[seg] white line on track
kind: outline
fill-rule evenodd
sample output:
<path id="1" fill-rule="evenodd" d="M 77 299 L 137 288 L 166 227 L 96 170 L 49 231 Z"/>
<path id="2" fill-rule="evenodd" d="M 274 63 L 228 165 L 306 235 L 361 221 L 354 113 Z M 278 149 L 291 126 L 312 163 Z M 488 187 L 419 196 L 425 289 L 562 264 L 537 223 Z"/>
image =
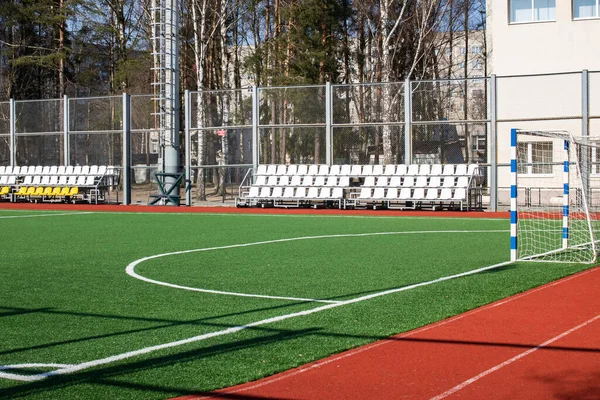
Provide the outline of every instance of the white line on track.
<path id="1" fill-rule="evenodd" d="M 20 215 L 0 216 L 0 219 L 5 219 L 26 218 L 46 217 L 63 216 L 77 215 L 88 214 L 94 214 L 97 212 L 70 212 L 68 213 L 62 213 L 44 214 L 40 214 Z"/>
<path id="2" fill-rule="evenodd" d="M 343 301 L 336 301 L 293 297 L 275 296 L 234 292 L 197 288 L 179 285 L 147 278 L 135 272 L 135 267 L 140 264 L 146 261 L 163 257 L 192 253 L 254 246 L 295 241 L 334 238 L 347 238 L 371 236 L 402 235 L 425 234 L 456 233 L 505 233 L 508 231 L 500 230 L 472 230 L 470 231 L 450 230 L 444 231 L 415 231 L 393 232 L 382 232 L 351 234 L 341 234 L 310 236 L 280 239 L 239 244 L 179 251 L 160 254 L 139 259 L 129 264 L 126 268 L 126 273 L 135 278 L 149 283 L 183 290 L 233 296 L 258 298 L 284 300 L 310 302 L 333 303 L 331 304 L 343 303 Z"/>
<path id="3" fill-rule="evenodd" d="M 368 300 L 387 295 L 405 291 L 483 272 L 511 264 L 511 262 L 504 262 L 461 273 L 447 276 L 428 281 L 371 294 L 352 299 L 329 304 L 302 311 L 265 319 L 244 325 L 235 326 L 222 330 L 208 333 L 172 342 L 148 347 L 111 356 L 104 358 L 67 366 L 51 371 L 37 374 L 27 375 L 8 374 L 0 372 L 0 378 L 10 379 L 30 382 L 39 381 L 54 376 L 68 374 L 99 366 L 104 365 L 158 351 L 198 342 L 212 338 L 228 335 L 252 328 L 282 321 L 297 317 L 306 316 L 327 310 Z M 278 240 L 281 241 L 289 241 L 294 238 Z M 481 231 L 485 232 L 506 232 L 504 231 Z M 375 233 L 380 235 L 389 233 Z M 368 234 L 358 234 L 364 236 Z M 248 246 L 253 244 L 244 244 Z"/>
<path id="4" fill-rule="evenodd" d="M 536 346 L 513 357 L 465 381 L 445 392 L 430 399 L 431 400 L 441 400 L 461 390 L 467 386 L 492 373 L 497 371 L 506 366 L 522 358 L 527 356 L 536 351 L 547 346 L 556 341 L 592 323 L 600 318 L 600 314 L 592 318 Z"/>

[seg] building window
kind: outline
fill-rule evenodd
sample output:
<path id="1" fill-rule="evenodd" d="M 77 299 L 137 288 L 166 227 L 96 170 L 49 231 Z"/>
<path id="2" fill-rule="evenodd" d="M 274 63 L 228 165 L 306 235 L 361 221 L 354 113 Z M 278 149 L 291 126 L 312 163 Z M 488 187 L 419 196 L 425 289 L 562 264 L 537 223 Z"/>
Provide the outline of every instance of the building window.
<path id="1" fill-rule="evenodd" d="M 483 67 L 483 60 L 479 59 L 476 59 L 472 60 L 472 68 L 475 69 L 482 69 Z"/>
<path id="2" fill-rule="evenodd" d="M 463 55 L 466 53 L 466 48 L 461 46 L 460 49 L 460 54 Z"/>
<path id="3" fill-rule="evenodd" d="M 509 0 L 510 4 L 510 23 L 546 21 L 554 21 L 556 16 L 556 0 Z"/>
<path id="4" fill-rule="evenodd" d="M 573 0 L 573 18 L 577 19 L 590 18 L 598 18 L 599 16 L 598 12 L 599 6 L 599 0 Z"/>
<path id="5" fill-rule="evenodd" d="M 552 174 L 552 162 L 553 142 L 522 142 L 517 144 L 518 148 L 518 174 L 531 175 Z"/>
<path id="6" fill-rule="evenodd" d="M 482 46 L 473 46 L 472 49 L 472 53 L 475 54 L 482 54 L 483 50 Z"/>

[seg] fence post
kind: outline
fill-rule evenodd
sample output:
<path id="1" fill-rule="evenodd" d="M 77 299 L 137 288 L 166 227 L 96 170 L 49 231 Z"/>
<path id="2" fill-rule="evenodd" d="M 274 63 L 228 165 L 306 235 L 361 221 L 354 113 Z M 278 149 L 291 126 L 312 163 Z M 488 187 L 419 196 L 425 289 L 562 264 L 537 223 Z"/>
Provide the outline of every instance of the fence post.
<path id="1" fill-rule="evenodd" d="M 489 153 L 490 171 L 490 179 L 489 183 L 490 187 L 490 203 L 491 211 L 496 212 L 498 205 L 498 181 L 497 176 L 498 172 L 497 157 L 497 79 L 495 74 L 490 75 L 490 124 Z"/>
<path id="2" fill-rule="evenodd" d="M 252 149 L 253 167 L 256 172 L 259 162 L 259 132 L 258 128 L 259 120 L 259 110 L 258 89 L 256 86 L 252 86 Z"/>
<path id="3" fill-rule="evenodd" d="M 63 142 L 64 158 L 63 162 L 65 166 L 70 165 L 70 145 L 69 130 L 70 112 L 68 96 L 64 94 L 63 99 Z"/>
<path id="4" fill-rule="evenodd" d="M 406 78 L 404 86 L 404 117 L 405 121 L 404 136 L 404 164 L 412 164 L 412 108 L 411 85 L 410 78 Z"/>
<path id="5" fill-rule="evenodd" d="M 590 119 L 589 112 L 589 70 L 583 70 L 582 73 L 582 136 L 589 136 L 589 123 Z"/>
<path id="6" fill-rule="evenodd" d="M 123 204 L 126 205 L 131 204 L 131 136 L 130 97 L 127 93 L 123 93 L 122 101 L 123 103 L 123 139 L 122 137 L 123 145 L 123 158 L 122 162 L 123 184 Z"/>
<path id="7" fill-rule="evenodd" d="M 190 92 L 187 88 L 184 93 L 184 111 L 185 125 L 184 129 L 185 135 L 185 190 L 186 206 L 191 206 L 192 202 L 191 181 L 191 133 L 190 129 L 191 125 L 191 111 Z"/>
<path id="8" fill-rule="evenodd" d="M 16 132 L 16 120 L 15 101 L 11 97 L 9 105 L 9 112 L 10 114 L 9 118 L 10 126 L 10 164 L 14 169 L 16 162 L 16 140 L 15 136 Z"/>
<path id="9" fill-rule="evenodd" d="M 331 82 L 326 82 L 326 100 L 325 104 L 326 112 L 326 164 L 330 166 L 332 163 L 332 113 L 332 87 Z"/>

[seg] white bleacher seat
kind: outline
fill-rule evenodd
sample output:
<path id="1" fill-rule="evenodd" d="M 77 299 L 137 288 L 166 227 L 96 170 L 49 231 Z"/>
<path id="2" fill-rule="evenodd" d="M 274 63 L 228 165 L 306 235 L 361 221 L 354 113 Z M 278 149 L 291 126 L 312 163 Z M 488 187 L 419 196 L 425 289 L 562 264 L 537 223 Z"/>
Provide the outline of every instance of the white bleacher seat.
<path id="1" fill-rule="evenodd" d="M 457 164 L 455 170 L 454 175 L 458 176 L 462 176 L 467 175 L 467 165 L 465 164 Z"/>
<path id="2" fill-rule="evenodd" d="M 366 187 L 374 187 L 375 185 L 375 177 L 371 176 L 367 176 L 365 179 L 363 186 Z"/>
<path id="3" fill-rule="evenodd" d="M 348 176 L 341 176 L 339 179 L 338 183 L 338 187 L 350 187 L 350 181 Z"/>
<path id="4" fill-rule="evenodd" d="M 325 176 L 316 176 L 314 182 L 313 181 L 313 186 L 325 186 Z"/>
<path id="5" fill-rule="evenodd" d="M 351 166 L 346 164 L 344 165 L 342 165 L 340 171 L 340 175 L 345 176 L 350 176 L 351 174 Z"/>
<path id="6" fill-rule="evenodd" d="M 50 173 L 50 166 L 46 166 L 42 167 L 41 175 L 49 175 Z"/>
<path id="7" fill-rule="evenodd" d="M 443 185 L 441 185 L 445 188 L 453 188 L 455 185 L 455 178 L 451 176 L 447 176 L 445 177 L 444 178 Z"/>
<path id="8" fill-rule="evenodd" d="M 6 166 L 4 172 L 4 174 L 8 175 L 12 175 L 13 174 L 13 170 L 12 166 Z"/>
<path id="9" fill-rule="evenodd" d="M 425 192 L 424 188 L 416 188 L 413 192 L 412 197 L 410 197 L 414 200 L 423 200 L 425 197 Z"/>
<path id="10" fill-rule="evenodd" d="M 305 175 L 302 181 L 302 186 L 311 186 L 313 185 L 313 181 L 314 177 L 311 175 Z"/>
<path id="11" fill-rule="evenodd" d="M 280 197 L 287 199 L 290 199 L 294 197 L 295 187 L 294 187 L 289 186 L 284 189 L 283 193 Z"/>
<path id="12" fill-rule="evenodd" d="M 440 164 L 434 164 L 431 166 L 430 175 L 434 176 L 438 176 L 442 175 L 443 170 L 443 166 Z"/>
<path id="13" fill-rule="evenodd" d="M 295 175 L 291 177 L 290 185 L 293 186 L 300 186 L 301 184 L 302 177 L 299 175 Z"/>
<path id="14" fill-rule="evenodd" d="M 342 199 L 343 197 L 343 190 L 341 187 L 337 187 L 332 189 L 331 196 L 332 199 Z"/>
<path id="15" fill-rule="evenodd" d="M 298 165 L 294 164 L 292 164 L 288 166 L 286 173 L 286 175 L 291 176 L 297 175 L 297 173 Z"/>
<path id="16" fill-rule="evenodd" d="M 5 172 L 5 166 L 0 166 L 0 175 L 3 175 Z"/>
<path id="17" fill-rule="evenodd" d="M 430 188 L 437 188 L 441 187 L 441 177 L 439 176 L 431 176 L 431 177 L 428 184 Z"/>
<path id="18" fill-rule="evenodd" d="M 417 164 L 410 164 L 408 167 L 406 175 L 412 176 L 416 176 L 419 175 L 419 165 Z"/>
<path id="19" fill-rule="evenodd" d="M 48 174 L 51 175 L 57 175 L 59 166 L 50 166 Z"/>
<path id="20" fill-rule="evenodd" d="M 385 197 L 385 188 L 381 187 L 378 187 L 374 189 L 372 196 L 373 199 L 383 200 Z"/>
<path id="21" fill-rule="evenodd" d="M 416 180 L 415 187 L 418 187 L 423 188 L 427 186 L 427 176 L 418 176 Z"/>
<path id="22" fill-rule="evenodd" d="M 372 188 L 363 187 L 360 192 L 358 199 L 363 200 L 370 200 L 372 196 Z"/>
<path id="23" fill-rule="evenodd" d="M 32 185 L 33 179 L 33 175 L 26 175 L 24 176 L 23 185 Z"/>
<path id="24" fill-rule="evenodd" d="M 6 185 L 8 181 L 8 177 L 10 176 L 6 175 L 2 174 L 1 176 L 0 174 L 0 185 Z"/>
<path id="25" fill-rule="evenodd" d="M 6 184 L 9 185 L 15 185 L 17 177 L 14 175 L 9 175 L 11 176 L 7 176 L 7 180 Z"/>
<path id="26" fill-rule="evenodd" d="M 439 199 L 442 200 L 448 200 L 452 199 L 452 189 L 448 188 L 442 188 L 440 194 Z"/>
<path id="27" fill-rule="evenodd" d="M 267 179 L 267 185 L 270 186 L 277 186 L 278 181 L 278 177 L 275 175 L 269 175 Z"/>
<path id="28" fill-rule="evenodd" d="M 285 175 L 284 176 L 280 176 L 278 184 L 278 186 L 288 186 L 289 184 L 289 176 Z"/>
<path id="29" fill-rule="evenodd" d="M 302 165 L 298 165 L 297 174 L 302 176 L 304 175 L 308 175 L 308 166 L 303 164 Z"/>
<path id="30" fill-rule="evenodd" d="M 100 168 L 96 165 L 92 165 L 91 167 L 90 165 L 89 175 L 93 175 L 95 176 L 99 175 L 98 171 L 99 169 Z"/>
<path id="31" fill-rule="evenodd" d="M 42 175 L 40 184 L 44 186 L 50 185 L 50 176 L 48 175 Z"/>
<path id="32" fill-rule="evenodd" d="M 467 174 L 468 176 L 479 175 L 479 166 L 476 164 L 469 164 L 468 167 Z"/>
<path id="33" fill-rule="evenodd" d="M 274 187 L 270 195 L 271 198 L 274 199 L 278 199 L 282 197 L 284 188 L 280 186 L 276 186 L 278 187 Z"/>
<path id="34" fill-rule="evenodd" d="M 391 187 L 400 187 L 401 185 L 401 177 L 399 176 L 392 176 L 389 181 L 388 186 Z"/>
<path id="35" fill-rule="evenodd" d="M 76 177 L 78 178 L 77 179 L 76 184 L 78 186 L 84 186 L 86 185 L 86 181 L 87 177 L 86 175 L 80 175 Z"/>
<path id="36" fill-rule="evenodd" d="M 102 165 L 98 167 L 98 175 L 101 176 L 105 176 L 103 175 L 107 174 L 107 166 L 103 165 Z"/>
<path id="37" fill-rule="evenodd" d="M 58 185 L 62 186 L 66 186 L 68 183 L 68 179 L 69 181 L 70 176 L 66 175 L 62 175 L 58 176 L 59 180 L 58 181 Z"/>
<path id="38" fill-rule="evenodd" d="M 373 166 L 371 165 L 364 165 L 362 169 L 361 175 L 365 176 L 369 176 L 373 175 Z"/>
<path id="39" fill-rule="evenodd" d="M 64 174 L 65 173 L 67 175 L 73 175 L 74 173 L 74 166 L 68 165 L 70 166 L 66 166 Z"/>
<path id="40" fill-rule="evenodd" d="M 431 166 L 430 164 L 421 164 L 419 168 L 419 175 L 430 176 Z"/>
<path id="41" fill-rule="evenodd" d="M 341 166 L 339 165 L 332 165 L 329 171 L 329 175 L 332 176 L 337 176 L 341 175 Z"/>
<path id="42" fill-rule="evenodd" d="M 319 165 L 313 164 L 308 167 L 308 175 L 314 175 L 314 176 L 318 175 L 319 167 Z"/>
<path id="43" fill-rule="evenodd" d="M 408 171 L 408 166 L 404 164 L 399 164 L 396 169 L 395 175 L 402 176 L 403 176 L 407 175 Z"/>
<path id="44" fill-rule="evenodd" d="M 454 175 L 454 168 L 455 168 L 453 164 L 445 164 L 443 168 L 443 170 L 442 175 L 447 176 Z"/>
<path id="45" fill-rule="evenodd" d="M 377 176 L 383 175 L 384 169 L 383 165 L 377 164 L 373 166 L 372 175 Z"/>
<path id="46" fill-rule="evenodd" d="M 401 200 L 410 200 L 412 196 L 411 191 L 412 190 L 408 187 L 403 187 L 400 191 L 398 198 Z"/>
<path id="47" fill-rule="evenodd" d="M 59 178 L 58 175 L 50 175 L 48 184 L 54 186 L 58 185 Z"/>
<path id="48" fill-rule="evenodd" d="M 452 200 L 460 203 L 460 208 L 462 211 L 463 206 L 463 202 L 466 201 L 466 190 L 461 188 L 457 188 L 454 193 Z"/>
<path id="49" fill-rule="evenodd" d="M 43 169 L 44 167 L 39 165 L 34 167 L 34 175 L 42 175 Z"/>
<path id="50" fill-rule="evenodd" d="M 63 165 L 59 166 L 58 167 L 56 173 L 56 174 L 60 175 L 64 175 L 66 170 L 66 166 L 61 166 Z"/>
<path id="51" fill-rule="evenodd" d="M 300 187 L 298 188 L 297 188 L 295 193 L 294 196 L 295 199 L 304 199 L 306 198 L 307 188 L 305 187 Z"/>
<path id="52" fill-rule="evenodd" d="M 271 191 L 271 187 L 267 186 L 265 186 L 261 188 L 259 195 L 260 198 L 264 198 L 265 199 L 270 197 Z"/>
<path id="53" fill-rule="evenodd" d="M 438 199 L 439 193 L 439 189 L 435 188 L 428 188 L 426 194 L 425 199 L 427 200 L 434 201 Z"/>
<path id="54" fill-rule="evenodd" d="M 457 188 L 467 188 L 469 185 L 469 178 L 466 176 L 462 176 L 458 177 L 456 185 Z"/>
<path id="55" fill-rule="evenodd" d="M 277 165 L 277 167 L 275 175 L 280 176 L 286 175 L 287 169 L 287 165 Z"/>
<path id="56" fill-rule="evenodd" d="M 336 186 L 337 186 L 338 177 L 336 176 L 329 176 L 327 179 L 325 186 L 331 187 Z"/>
<path id="57" fill-rule="evenodd" d="M 362 173 L 362 166 L 360 165 L 352 165 L 350 173 L 350 176 L 354 176 L 357 177 L 361 175 Z"/>
<path id="58" fill-rule="evenodd" d="M 323 164 L 319 166 L 318 175 L 325 176 L 329 175 L 329 166 L 325 164 Z"/>
<path id="59" fill-rule="evenodd" d="M 267 164 L 267 169 L 265 173 L 267 175 L 276 175 L 277 169 L 277 165 L 273 164 L 269 164 L 268 166 Z"/>
<path id="60" fill-rule="evenodd" d="M 264 175 L 260 175 L 256 177 L 255 187 L 256 186 L 265 186 L 267 183 L 267 177 Z"/>
<path id="61" fill-rule="evenodd" d="M 259 195 L 259 188 L 255 186 L 251 186 L 247 197 L 250 198 L 257 198 Z"/>
<path id="62" fill-rule="evenodd" d="M 414 187 L 415 185 L 415 181 L 413 176 L 406 176 L 403 181 L 402 183 L 402 187 Z"/>
<path id="63" fill-rule="evenodd" d="M 396 174 L 396 165 L 392 164 L 387 164 L 389 165 L 386 165 L 384 170 L 383 175 L 388 176 L 392 176 Z"/>
<path id="64" fill-rule="evenodd" d="M 319 199 L 330 199 L 331 197 L 331 192 L 332 188 L 328 187 L 323 187 L 325 188 L 321 188 L 321 189 L 318 196 Z"/>
<path id="65" fill-rule="evenodd" d="M 398 188 L 394 187 L 392 187 L 387 190 L 385 197 L 386 200 L 397 200 L 398 198 Z"/>
<path id="66" fill-rule="evenodd" d="M 376 186 L 379 187 L 387 187 L 388 185 L 388 179 L 387 177 L 379 176 L 376 181 Z"/>
<path id="67" fill-rule="evenodd" d="M 12 175 L 19 176 L 21 175 L 21 167 L 19 166 L 15 166 L 12 171 Z"/>
<path id="68" fill-rule="evenodd" d="M 79 165 L 75 165 L 77 166 L 74 166 L 73 173 L 75 175 L 81 175 L 82 173 L 83 167 Z"/>
<path id="69" fill-rule="evenodd" d="M 95 186 L 95 176 L 93 175 L 88 175 L 86 178 L 85 182 L 85 186 Z"/>
<path id="70" fill-rule="evenodd" d="M 72 186 L 73 186 L 77 185 L 78 175 L 70 175 L 68 176 L 67 177 L 67 185 Z"/>
<path id="71" fill-rule="evenodd" d="M 260 164 L 262 165 L 258 165 L 256 172 L 256 175 L 265 175 L 267 170 L 267 166 L 264 164 Z"/>
<path id="72" fill-rule="evenodd" d="M 310 187 L 306 196 L 309 199 L 318 199 L 319 192 L 320 188 L 318 187 Z"/>

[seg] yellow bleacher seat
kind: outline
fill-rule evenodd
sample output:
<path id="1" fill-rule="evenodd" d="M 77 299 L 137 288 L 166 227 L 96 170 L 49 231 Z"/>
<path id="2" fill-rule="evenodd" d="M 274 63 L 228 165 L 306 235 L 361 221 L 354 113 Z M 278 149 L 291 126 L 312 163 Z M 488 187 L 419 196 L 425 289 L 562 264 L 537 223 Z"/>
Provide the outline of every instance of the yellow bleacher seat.
<path id="1" fill-rule="evenodd" d="M 35 193 L 36 188 L 34 187 L 28 187 L 26 191 L 26 195 L 34 195 Z"/>
<path id="2" fill-rule="evenodd" d="M 0 189 L 0 195 L 6 195 L 10 193 L 10 187 L 6 186 L 5 186 Z"/>
<path id="3" fill-rule="evenodd" d="M 26 195 L 27 189 L 27 187 L 23 186 L 22 185 L 16 193 L 14 193 L 18 196 L 21 196 Z"/>
<path id="4" fill-rule="evenodd" d="M 78 187 L 73 187 L 70 189 L 69 196 L 74 196 L 78 195 L 79 192 Z"/>
<path id="5" fill-rule="evenodd" d="M 48 187 L 45 187 L 43 192 L 43 196 L 52 196 L 52 191 L 54 189 L 50 186 L 46 186 Z"/>
<path id="6" fill-rule="evenodd" d="M 68 196 L 70 191 L 70 188 L 68 187 L 64 187 L 61 189 L 60 196 Z"/>
<path id="7" fill-rule="evenodd" d="M 37 196 L 42 196 L 44 192 L 44 187 L 40 186 L 35 188 L 35 192 L 34 195 Z"/>
<path id="8" fill-rule="evenodd" d="M 54 187 L 51 194 L 53 196 L 60 196 L 61 194 L 61 189 L 62 191 L 61 187 Z"/>

